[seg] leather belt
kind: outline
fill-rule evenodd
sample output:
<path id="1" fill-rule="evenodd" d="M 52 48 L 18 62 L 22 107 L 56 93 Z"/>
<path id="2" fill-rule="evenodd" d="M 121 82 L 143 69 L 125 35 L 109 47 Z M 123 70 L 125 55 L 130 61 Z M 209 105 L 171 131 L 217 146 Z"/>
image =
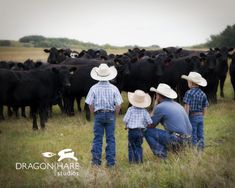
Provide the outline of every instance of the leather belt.
<path id="1" fill-rule="evenodd" d="M 145 128 L 127 128 L 130 130 L 138 130 L 145 131 L 147 129 Z"/>
<path id="2" fill-rule="evenodd" d="M 100 113 L 111 112 L 115 112 L 111 110 L 98 110 L 94 112 L 96 113 L 94 114 Z"/>
<path id="3" fill-rule="evenodd" d="M 203 112 L 193 112 L 189 114 L 191 115 L 190 116 L 203 115 Z"/>

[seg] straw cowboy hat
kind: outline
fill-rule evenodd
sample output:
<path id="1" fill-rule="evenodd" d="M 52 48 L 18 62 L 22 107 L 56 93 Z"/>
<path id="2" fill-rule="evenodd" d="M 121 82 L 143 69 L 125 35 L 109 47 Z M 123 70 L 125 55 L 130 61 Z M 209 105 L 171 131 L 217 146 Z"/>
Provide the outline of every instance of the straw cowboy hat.
<path id="1" fill-rule="evenodd" d="M 117 71 L 115 67 L 113 66 L 110 67 L 106 64 L 103 63 L 98 66 L 100 67 L 95 67 L 91 70 L 90 75 L 94 80 L 103 81 L 108 81 L 114 79 L 117 75 Z"/>
<path id="2" fill-rule="evenodd" d="M 162 83 L 160 83 L 157 88 L 156 90 L 153 86 L 152 88 L 151 86 L 150 91 L 153 91 L 162 95 L 168 98 L 172 99 L 176 99 L 177 97 L 177 93 L 172 89 L 171 88 L 169 85 Z"/>
<path id="3" fill-rule="evenodd" d="M 151 98 L 150 95 L 141 90 L 137 90 L 133 93 L 134 92 L 128 92 L 128 99 L 131 104 L 136 107 L 142 108 L 146 108 L 146 107 L 150 106 L 151 102 Z"/>
<path id="4" fill-rule="evenodd" d="M 196 72 L 190 72 L 188 76 L 184 75 L 181 76 L 181 78 L 188 80 L 194 83 L 203 87 L 207 86 L 207 81 L 201 76 L 202 75 Z"/>

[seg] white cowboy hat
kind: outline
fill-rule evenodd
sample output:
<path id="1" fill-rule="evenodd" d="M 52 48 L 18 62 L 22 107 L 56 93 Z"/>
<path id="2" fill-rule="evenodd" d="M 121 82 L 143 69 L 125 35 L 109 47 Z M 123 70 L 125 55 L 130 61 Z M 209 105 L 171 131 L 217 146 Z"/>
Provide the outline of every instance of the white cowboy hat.
<path id="1" fill-rule="evenodd" d="M 185 79 L 193 82 L 196 83 L 196 84 L 204 87 L 207 86 L 207 81 L 201 76 L 202 75 L 196 72 L 190 72 L 188 76 L 184 75 L 181 76 L 182 79 Z"/>
<path id="2" fill-rule="evenodd" d="M 169 85 L 162 83 L 160 83 L 157 88 L 157 89 L 153 87 L 150 88 L 150 91 L 153 91 L 162 95 L 168 98 L 172 99 L 176 99 L 177 97 L 177 93 L 172 89 L 171 88 Z"/>
<path id="3" fill-rule="evenodd" d="M 150 95 L 141 90 L 137 90 L 133 93 L 134 92 L 128 92 L 128 99 L 131 104 L 136 107 L 142 108 L 146 108 L 146 107 L 150 106 L 151 102 L 151 98 Z"/>
<path id="4" fill-rule="evenodd" d="M 114 79 L 117 75 L 117 71 L 115 67 L 113 66 L 110 67 L 106 64 L 103 63 L 98 66 L 100 67 L 95 67 L 91 70 L 90 75 L 94 80 L 103 81 L 108 81 Z"/>

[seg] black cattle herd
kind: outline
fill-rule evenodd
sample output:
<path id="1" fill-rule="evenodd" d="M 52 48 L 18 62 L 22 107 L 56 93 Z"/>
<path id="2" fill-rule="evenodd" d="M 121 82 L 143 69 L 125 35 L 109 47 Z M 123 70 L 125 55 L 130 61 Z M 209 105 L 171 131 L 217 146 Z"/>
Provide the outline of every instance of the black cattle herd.
<path id="1" fill-rule="evenodd" d="M 121 91 L 132 91 L 139 89 L 149 92 L 149 88 L 153 86 L 156 87 L 160 83 L 165 83 L 171 86 L 178 94 L 178 100 L 181 101 L 184 94 L 188 88 L 186 80 L 181 79 L 181 75 L 186 75 L 191 71 L 199 72 L 208 82 L 208 86 L 203 89 L 212 103 L 217 103 L 216 91 L 220 85 L 220 96 L 224 98 L 223 86 L 229 69 L 233 89 L 235 90 L 235 52 L 232 53 L 233 49 L 225 47 L 211 49 L 207 51 L 197 51 L 187 50 L 180 48 L 170 47 L 157 50 L 148 50 L 136 48 L 128 50 L 126 53 L 117 55 L 113 54 L 108 54 L 104 49 L 96 50 L 90 49 L 86 51 L 84 50 L 79 53 L 68 49 L 58 49 L 54 48 L 43 50 L 49 55 L 46 63 L 40 61 L 34 62 L 28 58 L 24 63 L 0 61 L 0 121 L 4 119 L 3 106 L 7 106 L 7 113 L 9 117 L 15 114 L 18 118 L 18 112 L 21 108 L 21 115 L 26 118 L 25 109 L 26 105 L 30 107 L 30 116 L 33 120 L 33 129 L 37 131 L 37 115 L 39 115 L 41 129 L 45 128 L 45 123 L 52 112 L 52 106 L 58 104 L 62 112 L 70 116 L 74 116 L 74 101 L 77 100 L 78 110 L 81 111 L 80 103 L 82 98 L 86 96 L 91 86 L 97 82 L 90 77 L 90 72 L 93 67 L 98 67 L 100 63 L 106 63 L 110 66 L 115 66 L 118 72 L 118 76 L 111 82 Z M 90 119 L 89 107 L 85 105 L 86 119 Z M 228 59 L 231 58 L 231 63 L 228 67 Z"/>

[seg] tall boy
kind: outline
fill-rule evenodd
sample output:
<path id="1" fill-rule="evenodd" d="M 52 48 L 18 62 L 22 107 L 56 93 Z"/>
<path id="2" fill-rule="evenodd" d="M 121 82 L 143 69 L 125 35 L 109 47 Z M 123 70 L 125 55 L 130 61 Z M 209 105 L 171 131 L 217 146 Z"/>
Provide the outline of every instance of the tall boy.
<path id="1" fill-rule="evenodd" d="M 192 144 L 198 148 L 198 149 L 203 150 L 204 148 L 204 120 L 204 116 L 206 112 L 206 110 L 209 104 L 208 103 L 207 97 L 205 93 L 201 90 L 199 86 L 205 87 L 207 84 L 207 82 L 199 73 L 195 72 L 190 72 L 188 76 L 184 75 L 181 76 L 181 78 L 186 79 L 188 82 L 188 87 L 191 89 L 186 92 L 184 97 L 183 100 L 185 109 L 189 116 L 190 121 L 192 126 Z"/>
<path id="2" fill-rule="evenodd" d="M 106 135 L 106 154 L 107 166 L 111 167 L 115 165 L 116 157 L 115 131 L 115 114 L 118 114 L 120 108 L 123 101 L 119 91 L 116 86 L 113 85 L 108 81 L 114 79 L 117 75 L 117 71 L 115 67 L 110 67 L 106 64 L 100 64 L 100 66 L 92 69 L 90 74 L 92 78 L 99 81 L 99 82 L 91 87 L 85 101 L 89 105 L 91 113 L 92 111 L 95 114 L 94 119 L 94 136 L 92 148 L 92 164 L 96 166 L 101 165 L 102 149 L 104 131 Z"/>

